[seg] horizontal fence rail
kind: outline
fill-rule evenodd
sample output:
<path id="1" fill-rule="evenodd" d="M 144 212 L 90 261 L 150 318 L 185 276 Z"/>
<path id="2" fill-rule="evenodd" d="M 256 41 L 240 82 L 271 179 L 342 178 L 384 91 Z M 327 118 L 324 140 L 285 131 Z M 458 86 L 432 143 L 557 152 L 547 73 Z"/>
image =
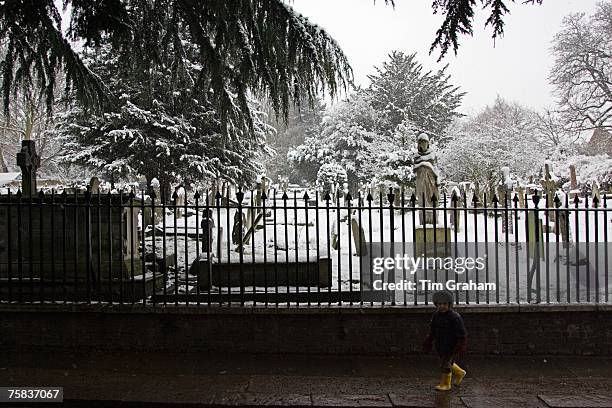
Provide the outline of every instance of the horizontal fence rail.
<path id="1" fill-rule="evenodd" d="M 405 306 L 430 303 L 434 290 L 449 289 L 460 304 L 609 302 L 612 222 L 610 198 L 555 195 L 494 196 L 468 199 L 465 195 L 433 197 L 431 207 L 419 205 L 427 200 L 403 192 L 340 194 L 300 191 L 257 190 L 223 195 L 217 191 L 195 192 L 187 197 L 174 193 L 169 202 L 161 202 L 153 192 L 71 193 L 42 192 L 31 198 L 18 193 L 0 194 L 0 301 L 16 303 L 91 303 L 159 305 L 236 306 L 360 305 Z"/>

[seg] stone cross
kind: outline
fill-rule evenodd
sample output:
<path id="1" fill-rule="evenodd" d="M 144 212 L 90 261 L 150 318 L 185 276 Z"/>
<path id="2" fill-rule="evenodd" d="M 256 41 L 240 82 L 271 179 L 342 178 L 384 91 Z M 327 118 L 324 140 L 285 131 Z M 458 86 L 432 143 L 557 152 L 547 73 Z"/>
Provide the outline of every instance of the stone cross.
<path id="1" fill-rule="evenodd" d="M 31 197 L 36 194 L 37 188 L 36 172 L 40 164 L 40 157 L 36 152 L 35 141 L 31 140 L 23 140 L 21 151 L 17 153 L 17 165 L 21 168 L 22 174 L 22 192 L 24 196 Z"/>

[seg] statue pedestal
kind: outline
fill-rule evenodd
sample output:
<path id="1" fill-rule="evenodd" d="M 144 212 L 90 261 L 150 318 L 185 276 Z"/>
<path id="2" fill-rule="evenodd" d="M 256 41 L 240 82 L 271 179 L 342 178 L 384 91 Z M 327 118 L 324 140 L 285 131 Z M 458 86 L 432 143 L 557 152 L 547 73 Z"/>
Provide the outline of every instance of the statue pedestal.
<path id="1" fill-rule="evenodd" d="M 452 253 L 451 228 L 438 225 L 428 224 L 424 226 L 423 225 L 415 227 L 415 237 L 414 242 L 415 256 L 440 257 L 450 256 Z"/>

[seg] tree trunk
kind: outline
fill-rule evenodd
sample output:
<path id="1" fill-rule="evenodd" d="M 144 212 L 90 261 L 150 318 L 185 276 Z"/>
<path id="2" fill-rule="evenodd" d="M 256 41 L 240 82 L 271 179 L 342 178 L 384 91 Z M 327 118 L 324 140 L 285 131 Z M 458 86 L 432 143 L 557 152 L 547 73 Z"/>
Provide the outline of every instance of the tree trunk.
<path id="1" fill-rule="evenodd" d="M 4 154 L 2 149 L 0 149 L 0 172 L 6 173 L 8 172 L 8 168 L 5 161 Z"/>

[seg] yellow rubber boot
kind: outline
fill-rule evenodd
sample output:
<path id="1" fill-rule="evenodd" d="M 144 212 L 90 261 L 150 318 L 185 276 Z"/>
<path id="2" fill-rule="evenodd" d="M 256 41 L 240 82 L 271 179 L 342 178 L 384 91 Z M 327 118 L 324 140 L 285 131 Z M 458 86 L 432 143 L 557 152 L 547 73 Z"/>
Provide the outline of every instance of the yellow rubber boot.
<path id="1" fill-rule="evenodd" d="M 447 373 L 449 374 L 442 374 L 441 378 L 441 382 L 434 388 L 439 391 L 447 391 L 451 389 L 451 377 L 452 373 Z"/>
<path id="2" fill-rule="evenodd" d="M 451 368 L 452 369 L 452 373 L 454 377 L 454 383 L 455 385 L 459 385 L 466 374 L 466 371 L 464 370 L 455 363 L 454 363 Z"/>

